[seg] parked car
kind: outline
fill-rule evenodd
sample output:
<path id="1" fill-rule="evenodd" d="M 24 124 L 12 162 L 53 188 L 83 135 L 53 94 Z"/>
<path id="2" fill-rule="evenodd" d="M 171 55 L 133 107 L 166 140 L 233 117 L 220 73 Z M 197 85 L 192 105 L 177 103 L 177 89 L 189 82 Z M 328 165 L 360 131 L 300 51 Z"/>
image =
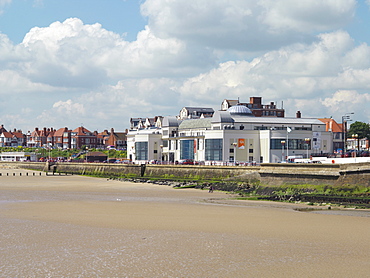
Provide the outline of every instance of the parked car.
<path id="1" fill-rule="evenodd" d="M 178 164 L 183 165 L 194 165 L 194 161 L 191 159 L 182 159 L 184 160 L 179 160 Z"/>

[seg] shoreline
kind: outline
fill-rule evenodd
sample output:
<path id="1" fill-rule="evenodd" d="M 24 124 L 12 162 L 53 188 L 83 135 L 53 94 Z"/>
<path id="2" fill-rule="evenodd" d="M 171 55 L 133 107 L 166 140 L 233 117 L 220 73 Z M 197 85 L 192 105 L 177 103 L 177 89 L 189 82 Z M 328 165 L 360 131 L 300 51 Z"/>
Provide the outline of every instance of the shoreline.
<path id="1" fill-rule="evenodd" d="M 248 206 L 247 207 L 259 206 L 294 210 L 304 212 L 324 212 L 329 214 L 332 213 L 337 214 L 341 212 L 345 215 L 353 214 L 355 216 L 356 212 L 361 212 L 366 217 L 370 217 L 370 208 L 341 207 L 339 204 L 321 203 L 315 204 L 307 204 L 310 202 L 293 202 L 269 200 L 237 200 L 241 197 L 237 193 L 220 190 L 213 191 L 224 195 L 224 198 L 214 199 L 216 198 L 207 198 L 215 195 L 206 195 L 207 197 L 201 202 L 223 205 Z M 101 180 L 111 182 L 118 182 L 117 186 L 118 188 L 120 183 L 128 183 L 133 186 L 138 185 L 149 185 L 155 188 L 162 188 L 177 190 L 191 190 L 207 192 L 209 189 L 191 188 L 186 188 L 176 187 L 176 189 L 171 186 L 164 185 L 160 182 L 135 182 L 112 178 L 104 178 L 85 175 L 61 175 L 59 174 L 53 175 L 38 171 L 10 168 L 6 169 L 2 168 L 1 172 L 9 173 L 8 177 L 4 175 L 0 176 L 0 188 L 1 186 L 1 179 L 7 178 L 12 179 L 23 178 L 21 179 L 29 178 L 33 179 L 38 178 L 53 177 L 62 179 L 68 177 L 77 182 L 80 179 L 87 178 L 93 180 Z M 45 184 L 38 189 L 47 190 L 64 190 L 63 188 L 59 188 L 54 185 L 49 186 Z M 26 181 L 24 189 L 29 189 L 29 185 L 33 184 L 34 180 L 22 180 Z M 12 187 L 23 187 L 23 185 L 12 183 Z M 368 211 L 369 216 L 366 215 Z M 26 176 L 27 173 L 30 176 Z M 73 189 L 68 187 L 66 188 Z"/>
<path id="2" fill-rule="evenodd" d="M 106 179 L 81 176 L 2 176 L 0 180 L 0 223 L 1 273 L 8 277 L 113 277 L 119 276 L 136 277 L 330 277 L 364 277 L 368 274 L 370 250 L 370 219 L 356 215 L 326 214 L 301 212 L 294 209 L 305 205 L 260 201 L 225 200 L 231 195 L 224 192 L 193 189 L 177 189 L 167 186 L 144 183 L 130 183 Z"/>

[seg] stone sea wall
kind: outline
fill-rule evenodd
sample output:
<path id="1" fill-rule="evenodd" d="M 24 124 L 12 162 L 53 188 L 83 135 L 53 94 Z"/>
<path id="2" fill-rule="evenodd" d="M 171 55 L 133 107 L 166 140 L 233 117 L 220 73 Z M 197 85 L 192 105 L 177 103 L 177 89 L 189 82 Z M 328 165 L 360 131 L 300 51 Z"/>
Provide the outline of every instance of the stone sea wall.
<path id="1" fill-rule="evenodd" d="M 263 184 L 270 185 L 297 184 L 316 184 L 339 185 L 354 184 L 370 186 L 370 163 L 342 164 L 263 164 L 260 166 L 211 166 L 189 165 L 140 165 L 132 164 L 128 165 L 122 164 L 84 163 L 58 163 L 52 164 L 37 162 L 0 162 L 1 167 L 10 167 L 69 174 L 81 174 L 103 176 L 122 176 L 152 178 L 159 178 L 172 179 L 181 178 L 199 180 L 199 179 L 208 180 L 236 181 L 249 182 L 259 181 Z"/>

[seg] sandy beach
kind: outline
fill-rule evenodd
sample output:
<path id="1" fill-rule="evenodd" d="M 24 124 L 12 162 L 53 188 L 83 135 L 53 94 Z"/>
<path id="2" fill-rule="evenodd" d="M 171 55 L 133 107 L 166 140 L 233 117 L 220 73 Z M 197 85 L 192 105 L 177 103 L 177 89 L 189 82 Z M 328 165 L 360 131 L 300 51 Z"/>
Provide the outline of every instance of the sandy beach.
<path id="1" fill-rule="evenodd" d="M 0 178 L 0 230 L 0 277 L 370 277 L 370 211 L 350 211 L 301 212 L 293 209 L 304 205 L 243 201 L 228 201 L 229 195 L 222 192 L 191 189 L 176 189 L 161 185 L 130 183 L 104 179 L 78 176 L 25 176 L 32 171 L 3 169 Z M 16 176 L 6 174 L 6 170 L 10 173 L 17 172 Z"/>

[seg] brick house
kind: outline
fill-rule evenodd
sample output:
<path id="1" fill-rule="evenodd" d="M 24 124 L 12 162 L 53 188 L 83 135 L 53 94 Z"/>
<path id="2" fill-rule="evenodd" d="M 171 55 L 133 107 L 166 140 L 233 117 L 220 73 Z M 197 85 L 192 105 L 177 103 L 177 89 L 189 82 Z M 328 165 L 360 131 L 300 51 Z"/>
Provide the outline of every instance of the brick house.
<path id="1" fill-rule="evenodd" d="M 97 143 L 97 148 L 103 149 L 107 146 L 106 142 L 109 137 L 109 133 L 108 130 L 104 130 L 103 132 L 97 133 L 96 131 Z"/>
<path id="2" fill-rule="evenodd" d="M 113 147 L 117 149 L 123 149 L 125 150 L 127 146 L 127 140 L 126 135 L 127 137 L 127 131 L 125 132 L 115 132 L 113 128 L 111 128 L 111 131 L 107 137 L 105 143 L 105 144 L 108 148 L 109 146 Z"/>
<path id="3" fill-rule="evenodd" d="M 25 146 L 25 141 L 26 143 L 25 135 L 21 132 L 23 131 L 14 129 L 13 131 L 9 131 L 9 132 L 5 129 L 3 125 L 1 125 L 0 130 L 0 147 L 10 147 Z"/>
<path id="4" fill-rule="evenodd" d="M 53 146 L 60 149 L 67 149 L 71 148 L 71 133 L 73 132 L 66 127 L 62 128 L 61 128 L 55 131 L 53 135 Z"/>
<path id="5" fill-rule="evenodd" d="M 36 127 L 34 131 L 32 132 L 28 132 L 26 135 L 26 143 L 28 147 L 50 147 L 50 145 L 48 145 L 48 137 L 50 133 L 54 132 L 54 130 L 55 129 L 51 128 L 52 129 L 44 127 L 43 129 L 40 129 Z"/>
<path id="6" fill-rule="evenodd" d="M 81 126 L 75 129 L 71 132 L 71 148 L 77 149 L 81 149 L 82 146 L 86 146 L 88 148 L 96 148 L 97 146 L 97 142 L 98 142 L 96 134 Z"/>
<path id="7" fill-rule="evenodd" d="M 237 105 L 242 105 L 247 107 L 251 110 L 252 114 L 256 117 L 285 117 L 285 110 L 281 108 L 282 109 L 277 108 L 275 103 L 274 102 L 270 102 L 270 104 L 264 105 L 262 103 L 262 97 L 250 97 L 250 102 L 248 103 L 242 103 L 238 101 L 240 100 L 231 100 L 225 99 L 221 104 L 221 111 L 225 111 L 231 107 Z"/>

